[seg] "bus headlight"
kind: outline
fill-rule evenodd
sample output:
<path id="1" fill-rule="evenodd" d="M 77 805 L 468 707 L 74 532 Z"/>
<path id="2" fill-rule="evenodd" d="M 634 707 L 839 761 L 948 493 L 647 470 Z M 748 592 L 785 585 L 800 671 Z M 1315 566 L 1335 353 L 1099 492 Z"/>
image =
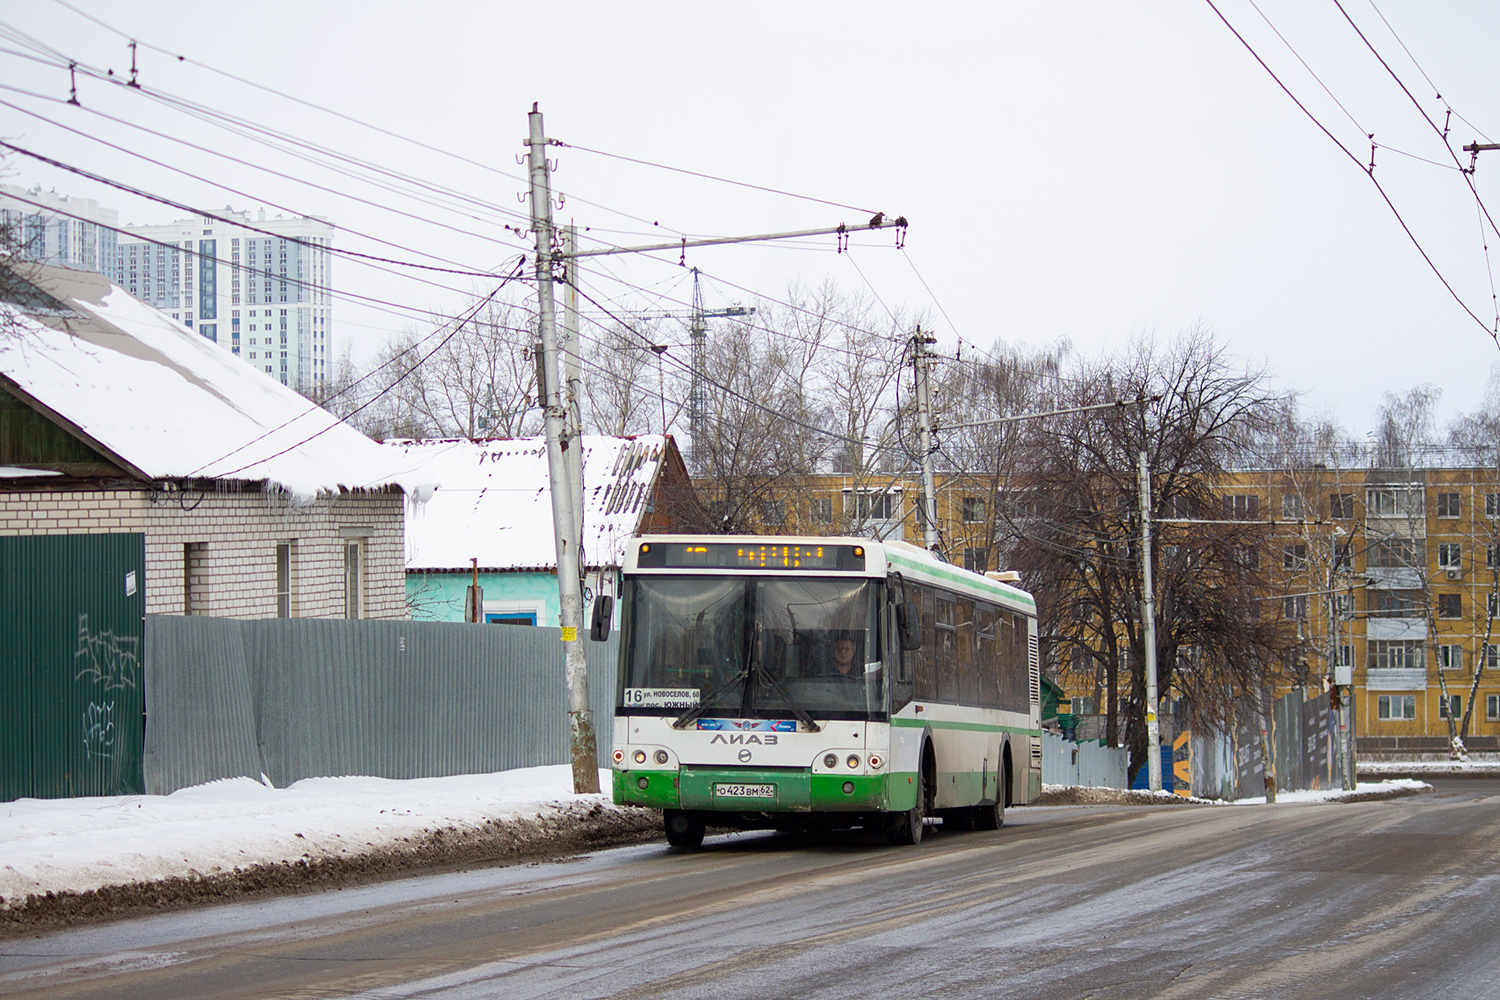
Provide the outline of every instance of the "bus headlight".
<path id="1" fill-rule="evenodd" d="M 879 769 L 883 761 L 881 757 L 877 754 L 871 754 L 868 760 L 869 767 L 872 769 Z"/>
<path id="2" fill-rule="evenodd" d="M 854 782 L 847 781 L 843 783 L 842 789 L 845 794 L 853 794 L 855 787 Z"/>
<path id="3" fill-rule="evenodd" d="M 616 764 L 620 764 L 624 762 L 625 758 L 625 754 L 623 750 L 617 748 L 613 751 L 612 758 Z"/>
<path id="4" fill-rule="evenodd" d="M 655 762 L 659 765 L 663 765 L 667 764 L 669 757 L 668 753 L 664 750 L 658 749 L 654 755 Z"/>
<path id="5" fill-rule="evenodd" d="M 833 753 L 829 753 L 825 755 L 823 762 L 826 768 L 832 769 L 836 767 L 838 762 L 837 754 Z"/>
<path id="6" fill-rule="evenodd" d="M 647 758 L 647 753 L 643 750 L 636 750 L 633 756 L 634 761 L 638 764 L 642 764 L 646 762 Z"/>
<path id="7" fill-rule="evenodd" d="M 852 769 L 860 767 L 860 760 L 859 756 L 855 754 L 851 754 L 846 761 L 847 766 Z"/>

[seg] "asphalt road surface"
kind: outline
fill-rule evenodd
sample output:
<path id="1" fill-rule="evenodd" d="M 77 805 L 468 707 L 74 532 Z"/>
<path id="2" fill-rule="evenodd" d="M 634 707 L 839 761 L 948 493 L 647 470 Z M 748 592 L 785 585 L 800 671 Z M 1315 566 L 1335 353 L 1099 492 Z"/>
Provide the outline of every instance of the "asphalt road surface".
<path id="1" fill-rule="evenodd" d="M 215 907 L 0 942 L 0 995 L 171 999 L 245 997 L 459 1000 L 463 998 L 592 998 L 945 997 L 1112 998 L 1158 997 L 1500 997 L 1500 780 L 1437 781 L 1437 792 L 1399 800 L 1351 804 L 1015 809 L 998 833 L 944 833 L 936 828 L 918 848 L 889 848 L 874 837 L 749 834 L 710 838 L 700 854 L 676 855 L 657 845 L 611 850 L 570 861 L 438 875 L 361 888 Z"/>

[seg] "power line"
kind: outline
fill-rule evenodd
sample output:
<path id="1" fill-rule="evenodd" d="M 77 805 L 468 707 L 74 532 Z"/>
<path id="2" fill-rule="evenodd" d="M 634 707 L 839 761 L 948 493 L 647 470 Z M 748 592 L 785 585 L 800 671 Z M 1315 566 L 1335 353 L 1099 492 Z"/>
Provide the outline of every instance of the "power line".
<path id="1" fill-rule="evenodd" d="M 1371 169 L 1366 168 L 1357 157 L 1324 126 L 1322 122 L 1298 99 L 1241 34 L 1219 10 L 1212 0 L 1204 0 L 1242 45 L 1272 78 L 1277 85 L 1297 106 L 1310 121 L 1352 161 L 1358 166 L 1375 187 L 1420 255 L 1454 300 L 1493 340 L 1500 348 L 1500 327 L 1492 330 L 1464 302 L 1418 240 Z"/>
<path id="2" fill-rule="evenodd" d="M 270 455 L 264 456 L 235 469 L 215 474 L 219 478 L 227 478 L 299 448 L 365 410 L 394 389 L 440 350 L 460 332 L 466 324 L 508 284 L 523 273 L 526 261 L 523 256 L 509 275 L 503 278 L 496 288 L 477 302 L 466 315 L 453 321 L 453 328 L 435 347 L 368 400 L 361 404 L 343 418 Z M 328 412 L 315 404 L 311 409 L 291 418 L 279 425 L 244 443 L 222 456 L 204 464 L 188 475 L 190 479 L 208 468 L 233 456 L 313 412 Z M 396 360 L 397 355 L 329 399 L 338 397 Z M 436 331 L 423 340 L 435 335 Z"/>
<path id="3" fill-rule="evenodd" d="M 18 195 L 6 194 L 7 198 L 63 217 L 93 224 L 102 229 L 139 240 L 145 243 L 229 267 L 238 268 L 247 273 L 278 281 L 283 279 L 279 273 L 237 263 L 189 248 L 185 249 L 176 244 L 144 236 L 120 227 L 99 222 L 93 218 L 69 212 Z M 358 301 L 404 319 L 425 318 L 432 314 L 429 310 L 346 291 L 337 291 L 330 286 L 326 286 L 330 295 L 346 301 Z M 315 287 L 313 283 L 303 279 L 287 277 L 286 282 L 300 288 Z"/>
<path id="4" fill-rule="evenodd" d="M 1405 94 L 1443 143 L 1463 177 L 1483 215 L 1498 236 L 1500 231 L 1483 202 L 1469 172 L 1462 168 L 1462 164 L 1448 142 L 1446 130 L 1440 128 L 1418 101 L 1345 10 L 1339 0 L 1334 0 L 1334 4 L 1372 54 Z M 1491 333 L 1500 345 L 1500 310 L 1497 310 Z M 1486 248 L 1486 262 L 1488 265 L 1488 254 Z"/>
<path id="5" fill-rule="evenodd" d="M 247 221 L 234 220 L 210 211 L 193 207 L 99 175 L 0 140 L 0 148 L 6 148 L 57 168 L 137 196 L 228 225 L 232 225 L 266 236 L 315 250 L 319 249 L 373 267 L 374 261 L 424 270 L 486 278 L 493 278 L 491 272 L 459 271 L 402 261 L 336 248 L 331 245 L 322 247 L 301 238 L 286 236 L 252 225 Z M 448 291 L 461 291 L 450 286 L 413 276 L 404 277 Z M 293 279 L 300 288 L 307 284 L 300 279 Z M 387 273 L 394 273 L 385 268 L 376 267 Z M 133 238 L 140 235 L 132 233 Z"/>
<path id="6" fill-rule="evenodd" d="M 491 164 L 465 157 L 450 150 L 435 146 L 344 113 L 248 79 L 140 39 L 62 0 L 58 0 L 62 5 L 127 40 L 175 59 L 180 63 L 195 66 L 242 84 L 384 135 L 525 185 L 530 185 L 527 179 L 500 169 Z M 577 201 L 636 222 L 667 229 L 674 232 L 678 230 L 603 204 L 575 196 Z M 62 53 L 29 36 L 24 36 L 66 62 L 73 62 Z M 100 78 L 95 71 L 90 74 L 96 79 L 118 82 L 112 79 Z M 145 93 L 148 89 L 135 84 L 126 83 Z M 278 133 L 294 141 L 288 133 Z M 496 206 L 489 206 L 498 211 L 507 211 Z M 417 180 L 409 175 L 402 175 L 411 180 Z M 523 218 L 522 213 L 509 213 Z"/>
<path id="7" fill-rule="evenodd" d="M 0 105 L 14 109 L 55 127 L 98 143 L 106 147 L 135 157 L 144 161 L 239 196 L 303 217 L 308 214 L 278 203 L 220 183 L 165 162 L 157 160 L 135 150 L 109 142 L 102 138 L 80 129 L 76 129 L 34 111 L 6 101 L 0 101 Z M 196 150 L 220 156 L 233 162 L 292 180 L 293 178 L 204 147 L 126 121 L 91 109 L 84 109 L 103 118 L 185 145 Z M 406 250 L 434 260 L 438 260 L 457 265 L 456 261 L 380 238 L 341 224 L 338 229 L 344 232 L 398 249 Z M 352 200 L 380 209 L 393 211 L 412 219 L 437 225 L 445 225 L 425 217 L 403 212 L 347 193 L 304 182 L 317 189 L 339 194 Z M 54 98 L 28 93 L 27 96 L 64 103 Z M 453 227 L 447 226 L 457 232 L 464 232 Z M 3 89 L 12 89 L 0 84 Z"/>

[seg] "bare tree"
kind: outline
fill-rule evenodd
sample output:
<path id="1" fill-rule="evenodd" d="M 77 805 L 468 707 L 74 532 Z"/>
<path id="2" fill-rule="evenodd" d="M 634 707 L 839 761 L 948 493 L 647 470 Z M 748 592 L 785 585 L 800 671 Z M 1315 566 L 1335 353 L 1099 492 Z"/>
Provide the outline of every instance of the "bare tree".
<path id="1" fill-rule="evenodd" d="M 1177 522 L 1225 521 L 1213 490 L 1246 444 L 1284 401 L 1261 370 L 1236 370 L 1208 332 L 1194 329 L 1166 346 L 1141 338 L 1124 355 L 1077 368 L 1062 399 L 1074 407 L 1124 398 L 1142 401 L 1104 420 L 1086 413 L 1060 417 L 1035 427 L 1030 446 L 1033 472 L 1024 503 L 1029 533 L 1016 541 L 1018 568 L 1037 597 L 1044 636 L 1056 663 L 1100 670 L 1106 699 L 1106 740 L 1118 744 L 1122 721 L 1133 773 L 1146 761 L 1145 688 L 1137 471 L 1138 454 L 1145 452 L 1152 479 L 1150 510 L 1157 524 L 1153 549 L 1159 690 L 1177 690 L 1196 713 L 1221 719 L 1226 702 L 1255 699 L 1271 675 L 1299 659 L 1302 642 L 1278 612 L 1259 599 L 1265 583 L 1258 564 L 1245 556 L 1265 542 L 1265 524 L 1247 517 L 1245 525 Z"/>

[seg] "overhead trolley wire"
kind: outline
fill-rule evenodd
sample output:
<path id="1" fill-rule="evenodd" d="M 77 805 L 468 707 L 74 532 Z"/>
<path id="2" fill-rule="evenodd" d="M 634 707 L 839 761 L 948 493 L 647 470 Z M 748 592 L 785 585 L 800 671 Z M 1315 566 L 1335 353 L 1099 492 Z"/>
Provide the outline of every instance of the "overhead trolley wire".
<path id="1" fill-rule="evenodd" d="M 1500 348 L 1500 329 L 1492 330 L 1462 299 L 1419 241 L 1371 169 L 1367 168 L 1294 94 L 1211 0 L 1204 0 L 1246 50 L 1312 123 L 1354 163 L 1375 187 L 1420 255 L 1453 299 Z"/>

